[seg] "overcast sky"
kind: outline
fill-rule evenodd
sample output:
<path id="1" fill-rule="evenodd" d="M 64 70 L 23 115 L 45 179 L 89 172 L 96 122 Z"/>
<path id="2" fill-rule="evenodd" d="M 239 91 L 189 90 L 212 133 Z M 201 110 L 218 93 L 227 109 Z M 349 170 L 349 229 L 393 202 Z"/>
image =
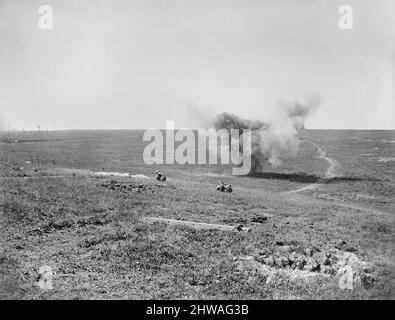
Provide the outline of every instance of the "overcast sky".
<path id="1" fill-rule="evenodd" d="M 55 129 L 102 129 L 164 127 L 166 120 L 174 120 L 177 127 L 196 127 L 196 118 L 229 110 L 244 117 L 264 119 L 274 113 L 277 100 L 301 99 L 307 93 L 320 93 L 326 101 L 307 122 L 307 128 L 394 129 L 395 115 L 394 81 L 395 75 L 395 0 L 349 0 L 340 1 L 308 0 L 249 0 L 176 0 L 119 0 L 109 1 L 87 0 L 24 0 L 12 1 L 0 0 L 0 122 L 3 128 L 35 129 L 38 124 L 43 128 Z M 53 7 L 54 13 L 54 30 L 40 30 L 38 26 L 38 8 L 45 3 Z M 338 26 L 339 15 L 338 10 L 342 3 L 353 7 L 353 30 L 340 30 Z"/>

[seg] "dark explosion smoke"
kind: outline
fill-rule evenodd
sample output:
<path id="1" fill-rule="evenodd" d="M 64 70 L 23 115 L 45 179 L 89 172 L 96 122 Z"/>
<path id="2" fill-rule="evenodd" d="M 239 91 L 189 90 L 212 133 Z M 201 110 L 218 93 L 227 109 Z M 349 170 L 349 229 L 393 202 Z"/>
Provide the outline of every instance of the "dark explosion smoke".
<path id="1" fill-rule="evenodd" d="M 276 109 L 276 114 L 273 121 L 267 122 L 257 120 L 246 120 L 227 112 L 217 115 L 213 121 L 213 125 L 216 130 L 223 129 L 231 130 L 232 129 L 252 129 L 251 149 L 252 171 L 257 172 L 263 169 L 264 163 L 267 161 L 274 167 L 281 165 L 283 160 L 291 158 L 297 155 L 299 148 L 299 140 L 298 133 L 305 128 L 304 125 L 305 119 L 323 103 L 323 98 L 319 95 L 314 95 L 306 96 L 302 102 L 296 101 L 280 101 Z"/>

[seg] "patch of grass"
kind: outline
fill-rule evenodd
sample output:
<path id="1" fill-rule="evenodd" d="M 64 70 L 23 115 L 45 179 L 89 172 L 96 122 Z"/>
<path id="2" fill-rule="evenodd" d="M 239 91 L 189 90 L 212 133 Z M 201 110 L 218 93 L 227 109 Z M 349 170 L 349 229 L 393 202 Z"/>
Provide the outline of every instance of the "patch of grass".
<path id="1" fill-rule="evenodd" d="M 82 298 L 168 299 L 172 298 L 203 299 L 350 299 L 393 298 L 391 280 L 393 276 L 393 224 L 392 209 L 393 182 L 385 180 L 375 181 L 342 161 L 341 157 L 354 161 L 355 152 L 364 153 L 365 144 L 356 144 L 344 133 L 339 137 L 310 131 L 307 136 L 324 147 L 329 156 L 337 160 L 352 179 L 337 179 L 309 193 L 284 195 L 283 192 L 317 180 L 325 173 L 328 165 L 326 161 L 317 161 L 314 148 L 302 142 L 299 157 L 284 162 L 284 166 L 274 169 L 266 168 L 260 179 L 249 177 L 220 176 L 227 183 L 231 183 L 235 191 L 230 195 L 215 191 L 218 177 L 206 175 L 213 167 L 175 166 L 159 166 L 169 179 L 166 183 L 160 184 L 154 180 L 119 179 L 119 183 L 131 185 L 150 185 L 149 192 L 127 192 L 102 187 L 103 180 L 77 174 L 51 178 L 45 176 L 62 173 L 52 166 L 52 158 L 61 167 L 127 172 L 152 176 L 155 168 L 144 164 L 140 156 L 144 146 L 138 133 L 56 133 L 58 139 L 28 143 L 12 144 L 10 152 L 15 165 L 24 166 L 31 154 L 40 153 L 40 167 L 32 163 L 22 174 L 33 175 L 34 179 L 17 178 L 22 172 L 13 172 L 9 166 L 2 166 L 2 175 L 16 178 L 2 181 L 2 194 L 0 194 L 1 226 L 0 248 L 7 252 L 7 258 L 0 261 L 3 292 L 1 298 L 12 297 L 35 299 Z M 346 291 L 340 290 L 334 277 L 317 276 L 307 281 L 292 280 L 285 272 L 279 272 L 270 279 L 255 270 L 240 269 L 237 259 L 260 252 L 273 255 L 288 247 L 297 252 L 314 246 L 324 251 L 333 247 L 341 238 L 355 248 L 357 256 L 378 265 L 373 286 Z M 144 224 L 138 218 L 146 216 L 179 219 L 212 223 L 241 224 L 252 229 L 249 233 L 226 232 L 217 230 L 197 230 L 186 227 L 170 227 L 164 223 Z M 29 287 L 34 279 L 36 268 L 42 265 L 49 265 L 57 272 L 53 291 L 44 293 L 36 288 Z M 337 205 L 337 199 L 360 205 L 362 209 Z M 383 163 L 372 169 L 390 175 L 388 165 Z M 264 223 L 251 222 L 258 216 L 268 216 Z M 380 212 L 368 211 L 372 207 L 384 211 Z M 215 167 L 219 174 L 223 172 L 223 167 Z M 377 138 L 379 142 L 384 133 L 379 132 Z M 360 198 L 360 194 L 377 197 Z"/>

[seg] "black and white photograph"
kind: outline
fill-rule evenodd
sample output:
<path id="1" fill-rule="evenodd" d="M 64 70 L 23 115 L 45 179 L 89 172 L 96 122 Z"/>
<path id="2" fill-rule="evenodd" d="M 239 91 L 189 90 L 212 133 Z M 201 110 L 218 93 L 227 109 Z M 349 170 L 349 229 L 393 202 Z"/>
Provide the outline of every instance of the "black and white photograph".
<path id="1" fill-rule="evenodd" d="M 0 300 L 113 300 L 144 301 L 143 315 L 176 318 L 204 315 L 247 316 L 254 308 L 248 302 L 280 300 L 395 300 L 395 1 L 387 0 L 0 0 Z M 191 302 L 182 307 L 170 301 Z"/>

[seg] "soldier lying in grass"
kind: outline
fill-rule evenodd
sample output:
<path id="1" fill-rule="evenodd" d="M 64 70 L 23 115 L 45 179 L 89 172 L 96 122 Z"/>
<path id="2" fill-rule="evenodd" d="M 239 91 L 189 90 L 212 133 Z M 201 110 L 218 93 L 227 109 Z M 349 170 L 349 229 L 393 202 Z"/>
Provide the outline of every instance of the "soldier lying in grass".
<path id="1" fill-rule="evenodd" d="M 232 188 L 230 184 L 226 184 L 223 182 L 219 181 L 219 185 L 217 186 L 216 190 L 227 193 L 231 193 L 232 192 Z"/>

